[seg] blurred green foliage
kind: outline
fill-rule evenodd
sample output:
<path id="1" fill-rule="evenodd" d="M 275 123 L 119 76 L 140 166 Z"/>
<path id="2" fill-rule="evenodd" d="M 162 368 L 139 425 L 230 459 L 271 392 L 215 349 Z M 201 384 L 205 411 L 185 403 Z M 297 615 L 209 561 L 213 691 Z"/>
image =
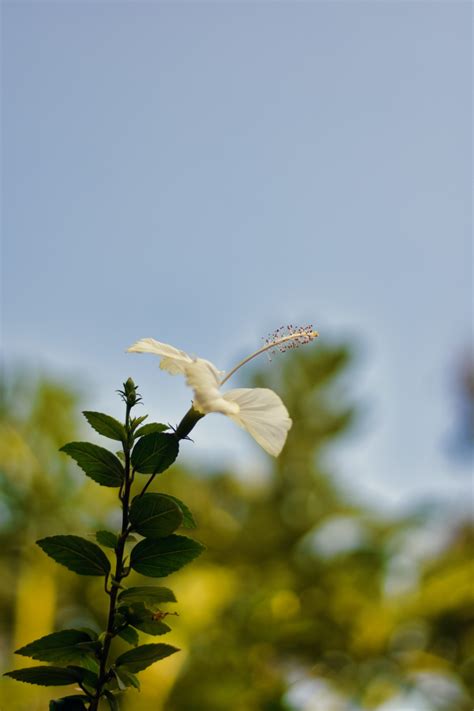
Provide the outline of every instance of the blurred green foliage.
<path id="1" fill-rule="evenodd" d="M 144 672 L 141 693 L 131 691 L 124 710 L 209 711 L 357 711 L 361 709 L 468 711 L 472 708 L 474 665 L 472 530 L 467 521 L 445 522 L 426 509 L 393 520 L 355 499 L 356 482 L 348 493 L 334 483 L 327 453 L 358 419 L 347 388 L 351 356 L 348 346 L 321 344 L 286 355 L 275 368 L 263 368 L 254 374 L 253 385 L 275 388 L 287 405 L 294 423 L 282 456 L 269 460 L 266 477 L 240 479 L 230 471 L 200 472 L 175 466 L 151 487 L 181 497 L 190 505 L 199 525 L 195 534 L 209 549 L 193 566 L 172 577 L 180 614 L 167 641 L 184 651 Z M 77 436 L 80 422 L 78 397 L 67 388 L 46 379 L 34 382 L 23 375 L 2 385 L 0 436 L 0 554 L 4 573 L 0 584 L 0 614 L 5 623 L 1 652 L 4 669 L 12 667 L 11 650 L 58 627 L 79 624 L 100 628 L 104 622 L 104 595 L 95 582 L 77 578 L 50 562 L 32 545 L 35 538 L 53 533 L 86 533 L 116 524 L 113 494 L 87 480 L 57 449 Z M 47 708 L 48 692 L 4 679 L 0 687 L 0 709 L 31 711 Z M 199 424 L 193 436 L 199 443 Z"/>

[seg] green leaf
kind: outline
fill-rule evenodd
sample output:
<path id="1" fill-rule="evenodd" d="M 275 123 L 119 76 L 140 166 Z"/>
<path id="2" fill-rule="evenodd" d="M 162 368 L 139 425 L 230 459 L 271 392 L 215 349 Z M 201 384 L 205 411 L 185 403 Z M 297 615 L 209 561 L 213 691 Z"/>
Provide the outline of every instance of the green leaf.
<path id="1" fill-rule="evenodd" d="M 164 495 L 173 500 L 179 507 L 183 515 L 183 519 L 182 526 L 188 529 L 193 529 L 197 527 L 194 517 L 190 510 L 183 501 L 182 501 L 176 497 L 166 494 Z"/>
<path id="2" fill-rule="evenodd" d="M 138 426 L 144 421 L 148 418 L 148 415 L 143 415 L 132 419 L 130 423 L 130 425 L 132 432 L 135 431 Z"/>
<path id="3" fill-rule="evenodd" d="M 153 636 L 160 636 L 166 634 L 172 630 L 166 623 L 156 620 L 143 620 L 135 623 L 136 628 L 146 634 Z"/>
<path id="4" fill-rule="evenodd" d="M 120 690 L 124 691 L 127 687 L 132 686 L 140 690 L 140 683 L 136 676 L 130 671 L 124 668 L 116 669 L 114 667 L 113 672 L 117 680 L 118 686 Z"/>
<path id="5" fill-rule="evenodd" d="M 109 560 L 101 549 L 95 544 L 81 537 L 73 535 L 58 535 L 42 539 L 36 542 L 45 553 L 56 561 L 71 570 L 81 575 L 105 575 L 109 573 L 111 568 Z"/>
<path id="6" fill-rule="evenodd" d="M 166 496 L 151 493 L 136 497 L 133 501 L 130 510 L 130 520 L 133 529 L 145 537 L 154 538 L 165 537 L 171 534 L 181 525 L 183 518 L 181 510 L 176 503 Z"/>
<path id="7" fill-rule="evenodd" d="M 154 614 L 152 610 L 148 608 L 142 603 L 134 603 L 134 604 L 120 607 L 119 611 L 132 626 L 148 634 L 155 635 L 160 635 L 165 634 L 170 631 L 171 628 L 165 623 L 158 619 L 154 619 Z"/>
<path id="8" fill-rule="evenodd" d="M 64 445 L 60 450 L 72 457 L 88 476 L 101 485 L 111 487 L 119 487 L 122 483 L 124 476 L 124 469 L 119 459 L 109 451 L 94 444 L 83 442 L 74 442 Z"/>
<path id="9" fill-rule="evenodd" d="M 179 448 L 179 444 L 178 440 L 174 434 L 162 433 L 151 433 L 139 439 L 132 452 L 131 459 L 133 468 L 138 472 L 145 474 L 156 474 L 165 471 L 175 460 L 178 454 Z"/>
<path id="10" fill-rule="evenodd" d="M 111 691 L 105 690 L 104 695 L 108 702 L 111 711 L 119 711 L 119 706 L 118 701 L 116 697 Z"/>
<path id="11" fill-rule="evenodd" d="M 97 431 L 100 434 L 111 439 L 124 442 L 126 441 L 126 431 L 124 426 L 116 419 L 108 415 L 101 413 L 90 411 L 83 411 L 83 414 L 93 429 Z"/>
<path id="12" fill-rule="evenodd" d="M 5 676 L 8 676 L 16 680 L 32 684 L 47 686 L 59 686 L 68 685 L 73 683 L 77 683 L 79 679 L 78 675 L 74 670 L 67 668 L 52 666 L 36 666 L 28 668 L 16 670 L 6 673 Z"/>
<path id="13" fill-rule="evenodd" d="M 132 627 L 128 626 L 120 631 L 118 634 L 123 640 L 134 646 L 137 646 L 139 642 L 139 636 L 136 630 Z"/>
<path id="14" fill-rule="evenodd" d="M 80 665 L 84 668 L 96 674 L 99 672 L 100 665 L 97 656 L 84 656 L 79 659 L 73 660 L 81 664 Z M 101 645 L 97 643 L 97 652 L 100 653 Z M 67 665 L 70 666 L 70 663 Z"/>
<path id="15" fill-rule="evenodd" d="M 132 587 L 119 593 L 118 598 L 121 603 L 128 604 L 139 602 L 147 603 L 149 606 L 153 608 L 164 602 L 177 602 L 174 594 L 170 589 L 165 587 L 145 586 L 139 586 L 137 587 Z"/>
<path id="16" fill-rule="evenodd" d="M 72 696 L 63 697 L 60 699 L 55 700 L 51 700 L 49 704 L 49 711 L 85 711 L 86 708 L 85 703 L 89 699 L 83 695 L 70 695 Z"/>
<path id="17" fill-rule="evenodd" d="M 88 635 L 91 640 L 97 640 L 98 638 L 98 633 L 94 630 L 92 628 L 84 627 L 78 627 L 77 630 L 81 632 L 83 632 Z"/>
<path id="18" fill-rule="evenodd" d="M 81 683 L 89 687 L 94 690 L 96 689 L 98 682 L 98 674 L 90 669 L 79 666 L 75 666 L 69 665 L 67 669 L 71 670 L 77 674 L 77 678 L 81 681 Z"/>
<path id="19" fill-rule="evenodd" d="M 146 644 L 126 652 L 118 657 L 115 662 L 116 666 L 120 668 L 125 665 L 128 671 L 135 673 L 143 670 L 155 662 L 164 658 L 180 650 L 170 645 L 162 643 L 155 644 Z"/>
<path id="20" fill-rule="evenodd" d="M 58 662 L 67 663 L 81 660 L 82 657 L 93 654 L 98 647 L 97 642 L 92 641 L 89 635 L 81 630 L 69 629 L 53 633 L 45 636 L 18 649 L 15 653 L 20 655 L 47 662 Z"/>
<path id="21" fill-rule="evenodd" d="M 115 549 L 118 542 L 118 538 L 117 534 L 105 530 L 101 530 L 96 532 L 95 536 L 98 543 L 103 546 L 108 548 Z"/>
<path id="22" fill-rule="evenodd" d="M 172 535 L 166 538 L 158 539 L 145 539 L 139 542 L 131 551 L 130 565 L 136 571 L 150 577 L 163 577 L 179 569 L 199 555 L 205 549 L 203 545 L 189 538 L 178 535 Z"/>
<path id="23" fill-rule="evenodd" d="M 148 423 L 135 432 L 135 437 L 137 438 L 148 435 L 154 433 L 160 433 L 165 431 L 169 429 L 169 426 L 159 423 Z"/>

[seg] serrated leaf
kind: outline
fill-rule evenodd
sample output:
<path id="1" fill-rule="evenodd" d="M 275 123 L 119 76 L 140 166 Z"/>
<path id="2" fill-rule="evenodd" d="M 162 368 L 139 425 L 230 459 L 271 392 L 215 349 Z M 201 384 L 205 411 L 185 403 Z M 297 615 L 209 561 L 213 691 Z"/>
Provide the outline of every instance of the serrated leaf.
<path id="1" fill-rule="evenodd" d="M 150 577 L 164 577 L 169 574 L 176 571 L 195 558 L 205 549 L 203 545 L 189 538 L 174 534 L 166 538 L 158 539 L 145 539 L 139 542 L 131 551 L 130 565 L 135 571 Z"/>
<path id="2" fill-rule="evenodd" d="M 118 634 L 123 640 L 134 646 L 137 646 L 139 642 L 139 636 L 136 630 L 132 627 L 128 626 L 120 631 Z"/>
<path id="3" fill-rule="evenodd" d="M 133 529 L 143 536 L 151 538 L 156 538 L 169 536 L 172 533 L 181 525 L 183 518 L 183 514 L 177 504 L 168 497 L 159 494 L 150 493 L 136 497 L 133 501 L 130 508 L 130 520 Z"/>
<path id="4" fill-rule="evenodd" d="M 114 694 L 108 690 L 104 690 L 104 695 L 108 702 L 111 711 L 119 711 L 119 706 L 118 701 Z"/>
<path id="5" fill-rule="evenodd" d="M 88 476 L 101 485 L 111 487 L 119 487 L 122 483 L 124 476 L 124 470 L 122 464 L 118 458 L 108 450 L 91 443 L 83 442 L 72 442 L 63 446 L 60 450 L 64 452 L 73 458 L 85 473 Z"/>
<path id="6" fill-rule="evenodd" d="M 105 414 L 91 411 L 83 411 L 83 414 L 93 429 L 105 437 L 115 440 L 125 442 L 126 440 L 126 430 L 122 423 L 110 416 Z"/>
<path id="7" fill-rule="evenodd" d="M 161 643 L 143 645 L 128 651 L 118 657 L 115 663 L 118 668 L 125 666 L 127 670 L 136 673 L 146 668 L 157 661 L 167 657 L 180 650 L 170 645 Z"/>
<path id="8" fill-rule="evenodd" d="M 98 647 L 97 642 L 92 641 L 87 633 L 79 630 L 71 629 L 56 632 L 45 636 L 26 645 L 15 651 L 16 654 L 47 662 L 59 662 L 66 663 L 80 660 L 82 657 L 93 654 Z"/>
<path id="9" fill-rule="evenodd" d="M 182 526 L 188 529 L 196 529 L 197 525 L 194 518 L 192 513 L 183 501 L 176 497 L 169 494 L 163 494 L 174 501 L 179 507 L 183 515 L 183 519 Z"/>
<path id="10" fill-rule="evenodd" d="M 18 681 L 44 686 L 58 686 L 67 685 L 78 682 L 79 678 L 77 673 L 72 669 L 54 666 L 37 666 L 29 668 L 16 670 L 4 674 Z"/>
<path id="11" fill-rule="evenodd" d="M 137 586 L 121 591 L 118 596 L 118 600 L 124 604 L 132 604 L 138 602 L 146 603 L 152 608 L 156 607 L 165 602 L 177 602 L 174 594 L 169 588 L 152 586 Z"/>
<path id="12" fill-rule="evenodd" d="M 142 437 L 154 433 L 160 433 L 165 431 L 169 429 L 169 426 L 159 423 L 148 423 L 136 431 L 135 438 Z"/>
<path id="13" fill-rule="evenodd" d="M 60 699 L 55 700 L 51 700 L 49 704 L 49 711 L 85 711 L 86 708 L 85 703 L 89 699 L 83 695 L 70 695 L 72 696 L 63 697 Z"/>
<path id="14" fill-rule="evenodd" d="M 120 607 L 119 611 L 133 627 L 148 634 L 155 635 L 155 636 L 165 634 L 170 631 L 171 628 L 161 620 L 154 618 L 154 614 L 152 610 L 148 608 L 142 603 L 136 603 L 129 605 Z"/>
<path id="15" fill-rule="evenodd" d="M 118 542 L 118 538 L 117 534 L 105 530 L 101 530 L 96 532 L 95 537 L 98 543 L 103 546 L 108 548 L 115 549 Z"/>
<path id="16" fill-rule="evenodd" d="M 118 669 L 114 668 L 113 672 L 117 680 L 118 686 L 120 690 L 124 691 L 127 687 L 132 686 L 140 690 L 140 683 L 138 679 L 130 670 L 123 668 Z"/>
<path id="17" fill-rule="evenodd" d="M 131 457 L 132 466 L 137 472 L 145 474 L 157 474 L 166 470 L 175 460 L 178 454 L 179 448 L 179 444 L 178 440 L 174 434 L 162 433 L 151 433 L 139 439 L 132 452 Z"/>
<path id="18" fill-rule="evenodd" d="M 73 535 L 58 535 L 42 539 L 36 542 L 47 555 L 74 572 L 81 575 L 105 575 L 109 573 L 111 568 L 109 560 L 101 549 L 95 544 L 81 537 Z"/>

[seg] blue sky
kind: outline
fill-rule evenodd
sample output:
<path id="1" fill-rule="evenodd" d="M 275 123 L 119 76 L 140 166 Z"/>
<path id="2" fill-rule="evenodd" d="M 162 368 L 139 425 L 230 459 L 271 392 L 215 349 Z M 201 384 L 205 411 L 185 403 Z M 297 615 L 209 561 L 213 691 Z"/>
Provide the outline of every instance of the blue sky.
<path id="1" fill-rule="evenodd" d="M 452 376 L 470 338 L 471 266 L 471 150 L 470 2 L 24 2 L 3 3 L 3 275 L 2 326 L 6 364 L 20 362 L 59 373 L 84 386 L 87 408 L 101 407 L 120 413 L 112 393 L 129 374 L 139 382 L 149 407 L 163 420 L 178 421 L 190 401 L 184 384 L 158 371 L 152 358 L 127 355 L 124 348 L 140 337 L 151 336 L 208 358 L 224 369 L 260 344 L 261 337 L 284 322 L 314 323 L 324 339 L 356 338 L 361 354 L 348 386 L 366 409 L 359 431 L 332 456 L 337 477 L 371 500 L 408 504 L 424 494 L 461 502 L 469 487 L 466 466 L 447 457 L 447 442 L 456 427 Z M 202 462 L 215 461 L 216 454 L 245 471 L 263 470 L 267 461 L 250 439 L 217 414 L 204 420 L 191 453 Z"/>

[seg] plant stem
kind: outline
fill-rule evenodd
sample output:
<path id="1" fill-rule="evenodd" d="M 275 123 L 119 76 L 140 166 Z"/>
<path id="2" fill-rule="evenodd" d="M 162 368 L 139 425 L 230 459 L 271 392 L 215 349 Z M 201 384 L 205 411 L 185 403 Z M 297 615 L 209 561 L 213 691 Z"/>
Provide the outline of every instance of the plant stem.
<path id="1" fill-rule="evenodd" d="M 100 662 L 99 674 L 96 692 L 89 705 L 89 711 L 98 711 L 100 700 L 105 685 L 109 679 L 109 673 L 107 669 L 107 661 L 112 640 L 116 632 L 115 627 L 116 604 L 121 580 L 129 573 L 124 573 L 124 552 L 126 540 L 130 532 L 129 515 L 130 492 L 133 480 L 133 474 L 130 463 L 131 446 L 130 441 L 130 412 L 132 405 L 127 402 L 125 422 L 125 427 L 127 435 L 126 440 L 123 444 L 125 477 L 120 492 L 120 497 L 122 505 L 122 524 L 121 531 L 116 548 L 116 562 L 115 573 L 112 579 L 109 595 L 109 607 L 107 624 Z M 178 426 L 175 435 L 180 439 L 186 438 L 195 425 L 204 415 L 191 407 Z M 143 495 L 155 477 L 154 473 L 139 495 Z"/>
<path id="2" fill-rule="evenodd" d="M 128 524 L 130 493 L 132 482 L 132 474 L 130 464 L 130 415 L 131 405 L 127 403 L 126 408 L 125 427 L 127 435 L 126 442 L 123 443 L 123 448 L 125 460 L 124 465 L 125 476 L 123 488 L 121 492 L 122 512 L 122 526 L 116 549 L 116 562 L 115 573 L 111 585 L 107 626 L 101 657 L 98 683 L 96 693 L 89 707 L 89 711 L 97 711 L 104 686 L 108 679 L 108 673 L 106 667 L 112 639 L 114 635 L 116 604 L 120 582 L 124 576 L 124 568 L 123 563 L 125 544 L 129 532 Z"/>

